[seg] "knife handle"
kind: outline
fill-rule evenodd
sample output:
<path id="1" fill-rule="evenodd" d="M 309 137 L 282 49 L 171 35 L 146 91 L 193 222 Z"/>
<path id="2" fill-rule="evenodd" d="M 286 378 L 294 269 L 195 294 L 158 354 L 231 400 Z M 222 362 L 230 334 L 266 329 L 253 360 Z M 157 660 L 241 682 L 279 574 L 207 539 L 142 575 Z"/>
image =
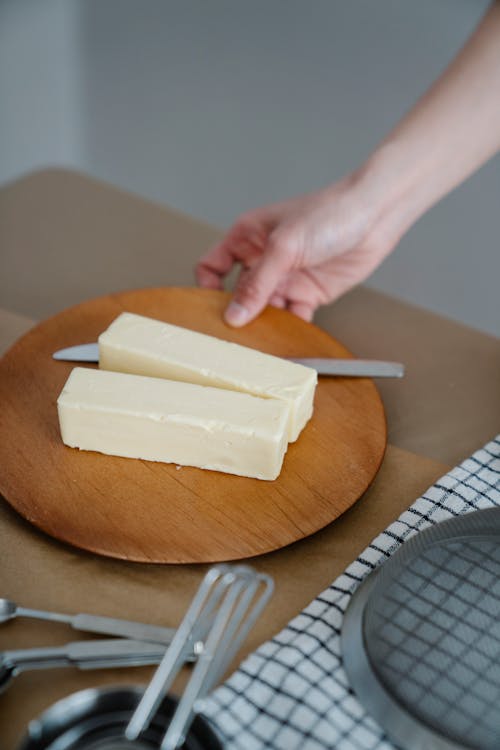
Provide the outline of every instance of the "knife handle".
<path id="1" fill-rule="evenodd" d="M 348 359 L 308 358 L 293 358 L 291 361 L 310 367 L 316 370 L 319 375 L 328 376 L 363 377 L 394 377 L 401 378 L 404 374 L 404 365 L 400 363 L 372 360 Z"/>

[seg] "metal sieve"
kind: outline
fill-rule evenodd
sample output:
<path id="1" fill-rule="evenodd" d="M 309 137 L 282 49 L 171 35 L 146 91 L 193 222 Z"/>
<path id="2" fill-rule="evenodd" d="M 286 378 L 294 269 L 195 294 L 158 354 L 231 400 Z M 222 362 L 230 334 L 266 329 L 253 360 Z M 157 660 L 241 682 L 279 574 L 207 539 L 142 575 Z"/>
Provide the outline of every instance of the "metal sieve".
<path id="1" fill-rule="evenodd" d="M 345 669 L 359 700 L 396 743 L 412 750 L 455 750 L 459 749 L 496 750 L 500 747 L 500 507 L 466 514 L 426 529 L 403 544 L 396 553 L 365 580 L 354 594 L 345 614 L 342 631 L 342 650 Z"/>

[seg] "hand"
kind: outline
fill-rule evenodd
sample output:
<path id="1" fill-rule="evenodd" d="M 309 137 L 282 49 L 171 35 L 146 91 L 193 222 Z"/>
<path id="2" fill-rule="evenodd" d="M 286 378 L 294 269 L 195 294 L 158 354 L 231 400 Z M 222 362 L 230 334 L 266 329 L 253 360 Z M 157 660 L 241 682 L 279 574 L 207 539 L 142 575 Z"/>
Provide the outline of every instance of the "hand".
<path id="1" fill-rule="evenodd" d="M 368 276 L 396 245 L 400 238 L 420 216 L 500 149 L 500 67 L 500 0 L 492 4 L 477 28 L 450 66 L 381 144 L 358 172 L 317 193 L 256 210 L 241 217 L 219 245 L 201 259 L 196 268 L 198 284 L 218 289 L 235 263 L 242 267 L 233 300 L 224 314 L 228 323 L 239 327 L 250 321 L 268 304 L 286 308 L 309 321 L 318 305 L 332 301 Z"/>
<path id="2" fill-rule="evenodd" d="M 357 177 L 351 176 L 330 187 L 318 192 L 255 210 L 240 217 L 221 242 L 201 258 L 196 268 L 197 281 L 203 287 L 222 289 L 224 278 L 236 263 L 242 264 L 233 299 L 225 312 L 225 321 L 234 326 L 242 326 L 257 316 L 267 304 L 287 309 L 306 320 L 311 320 L 318 306 L 332 301 L 369 276 L 395 244 L 397 237 L 390 238 L 375 228 L 377 213 L 375 202 L 368 199 Z"/>

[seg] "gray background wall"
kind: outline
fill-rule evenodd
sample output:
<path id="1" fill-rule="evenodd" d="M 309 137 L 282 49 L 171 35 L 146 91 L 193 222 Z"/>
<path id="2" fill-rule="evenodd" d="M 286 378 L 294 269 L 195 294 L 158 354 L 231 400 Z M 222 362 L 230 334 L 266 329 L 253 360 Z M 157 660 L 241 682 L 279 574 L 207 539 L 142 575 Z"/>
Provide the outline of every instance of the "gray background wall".
<path id="1" fill-rule="evenodd" d="M 247 0 L 0 0 L 0 183 L 34 168 L 54 164 L 71 166 L 221 226 L 229 225 L 239 212 L 251 207 L 321 186 L 357 166 L 459 49 L 488 4 L 481 0 Z M 500 161 L 497 157 L 420 221 L 401 242 L 397 250 L 369 280 L 373 286 L 492 333 L 499 334 L 500 222 Z"/>

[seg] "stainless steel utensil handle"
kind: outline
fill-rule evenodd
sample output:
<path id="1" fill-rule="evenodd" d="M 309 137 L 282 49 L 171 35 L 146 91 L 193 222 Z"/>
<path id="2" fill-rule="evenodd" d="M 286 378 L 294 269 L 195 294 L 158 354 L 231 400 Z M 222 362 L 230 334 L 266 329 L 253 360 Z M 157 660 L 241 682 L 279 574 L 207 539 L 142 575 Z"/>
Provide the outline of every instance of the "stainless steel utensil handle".
<path id="1" fill-rule="evenodd" d="M 353 377 L 403 377 L 404 373 L 404 367 L 401 363 L 372 360 L 350 359 L 340 359 L 330 360 L 323 358 L 292 358 L 289 360 L 310 367 L 317 371 L 319 375 L 325 375 Z"/>
<path id="2" fill-rule="evenodd" d="M 15 616 L 25 617 L 47 621 L 54 622 L 59 622 L 67 624 L 71 624 L 71 615 L 66 614 L 34 609 L 16 605 Z"/>
<path id="3" fill-rule="evenodd" d="M 18 606 L 16 612 L 18 616 L 22 616 L 45 620 L 65 623 L 77 630 L 91 633 L 112 635 L 137 640 L 149 641 L 169 645 L 175 632 L 174 628 L 169 628 L 116 618 L 83 613 L 72 615 L 33 609 Z"/>
<path id="4" fill-rule="evenodd" d="M 256 573 L 246 566 L 238 566 L 236 579 L 227 592 L 208 635 L 205 647 L 183 694 L 162 742 L 160 750 L 175 750 L 181 746 L 185 740 L 187 732 L 200 703 L 221 676 L 243 642 L 271 595 L 274 587 L 272 579 L 268 576 Z M 245 619 L 258 588 L 264 583 L 264 588 L 261 594 L 250 610 L 249 617 Z"/>
<path id="5" fill-rule="evenodd" d="M 142 698 L 125 731 L 127 739 L 132 740 L 136 739 L 151 720 L 165 694 L 170 688 L 184 661 L 183 655 L 186 643 L 196 624 L 214 584 L 227 570 L 228 566 L 220 565 L 210 569 L 206 574 L 189 607 L 164 657 L 151 681 L 147 687 Z"/>
<path id="6" fill-rule="evenodd" d="M 67 666 L 75 666 L 81 669 L 106 668 L 112 666 L 119 666 L 124 664 L 132 666 L 146 664 L 158 663 L 164 657 L 165 647 L 160 644 L 122 639 L 112 639 L 114 640 L 86 641 L 70 643 L 60 647 L 50 647 L 15 650 L 6 651 L 2 653 L 2 661 L 5 666 L 12 669 L 15 674 L 32 669 L 40 669 Z"/>
<path id="7" fill-rule="evenodd" d="M 175 629 L 158 626 L 116 618 L 84 614 L 77 614 L 72 617 L 71 622 L 72 627 L 81 631 L 118 636 L 141 641 L 148 641 L 166 645 L 170 644 L 175 633 Z"/>
<path id="8" fill-rule="evenodd" d="M 169 725 L 161 745 L 161 750 L 174 750 L 182 745 L 199 703 L 205 696 L 225 669 L 251 628 L 272 593 L 273 583 L 270 577 L 257 573 L 248 566 L 234 566 L 220 565 L 210 569 L 203 580 L 172 642 L 125 730 L 127 740 L 136 740 L 148 726 L 161 701 L 171 685 L 182 663 L 182 653 L 189 641 L 194 639 L 202 641 L 203 646 L 193 672 Z M 258 594 L 259 587 L 263 590 Z"/>

